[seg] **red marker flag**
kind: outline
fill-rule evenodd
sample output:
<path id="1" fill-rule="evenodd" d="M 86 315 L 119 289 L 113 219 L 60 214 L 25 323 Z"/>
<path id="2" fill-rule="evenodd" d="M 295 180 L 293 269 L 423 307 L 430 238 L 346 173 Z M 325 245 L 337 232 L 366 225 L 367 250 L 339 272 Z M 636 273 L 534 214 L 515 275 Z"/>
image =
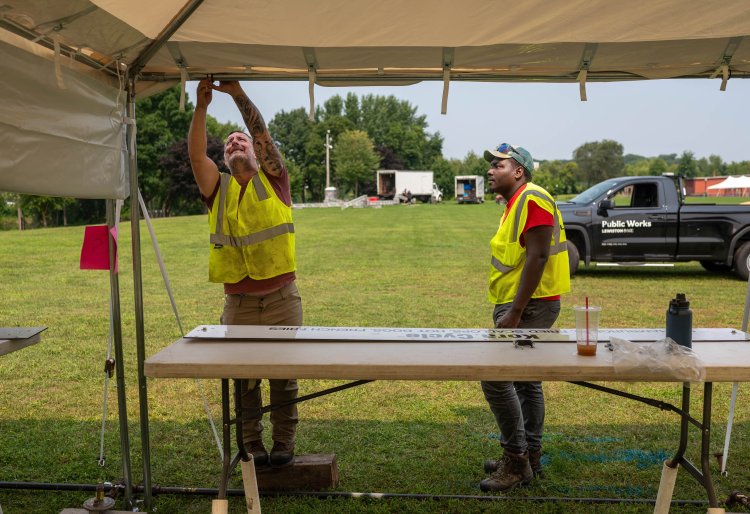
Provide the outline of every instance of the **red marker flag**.
<path id="1" fill-rule="evenodd" d="M 109 270 L 109 254 L 108 231 L 106 225 L 86 226 L 85 231 L 80 260 L 80 269 Z M 114 241 L 115 263 L 115 273 L 117 273 L 117 232 L 115 227 L 112 227 L 111 232 Z"/>

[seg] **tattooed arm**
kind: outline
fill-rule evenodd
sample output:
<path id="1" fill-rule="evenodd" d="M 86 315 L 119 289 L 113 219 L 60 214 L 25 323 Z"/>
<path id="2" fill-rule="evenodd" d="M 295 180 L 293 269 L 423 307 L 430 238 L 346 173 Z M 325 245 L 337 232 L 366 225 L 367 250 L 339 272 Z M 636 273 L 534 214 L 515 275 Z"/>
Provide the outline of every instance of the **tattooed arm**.
<path id="1" fill-rule="evenodd" d="M 247 96 L 237 81 L 221 81 L 214 89 L 230 94 L 235 102 L 253 139 L 253 143 L 256 156 L 264 172 L 278 177 L 287 172 L 283 159 L 270 134 L 263 118 L 258 109 Z"/>

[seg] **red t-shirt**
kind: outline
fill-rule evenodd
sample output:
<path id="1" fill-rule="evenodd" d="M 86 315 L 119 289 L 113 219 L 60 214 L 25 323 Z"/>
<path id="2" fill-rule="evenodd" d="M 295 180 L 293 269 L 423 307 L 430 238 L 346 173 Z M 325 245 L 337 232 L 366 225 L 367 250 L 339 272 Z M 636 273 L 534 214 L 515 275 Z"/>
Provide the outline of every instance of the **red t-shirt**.
<path id="1" fill-rule="evenodd" d="M 531 228 L 539 226 L 547 226 L 554 227 L 554 219 L 553 214 L 538 206 L 535 202 L 532 201 L 527 203 L 527 214 L 526 223 L 523 228 L 519 240 L 520 245 L 525 248 L 524 234 Z M 507 203 L 506 209 L 503 215 L 503 222 L 516 199 L 526 188 L 526 183 L 518 189 Z M 554 296 L 539 298 L 541 300 L 559 300 L 561 295 L 554 295 Z"/>
<path id="2" fill-rule="evenodd" d="M 248 276 L 236 283 L 224 283 L 224 290 L 225 294 L 247 294 L 255 296 L 262 296 L 273 292 L 294 281 L 296 277 L 295 271 L 272 277 L 273 278 L 257 280 L 253 279 Z M 265 175 L 279 199 L 286 205 L 291 207 L 292 203 L 288 172 L 283 172 L 279 177 L 269 174 Z M 216 197 L 217 197 L 220 185 L 220 177 L 218 177 L 216 185 L 211 195 L 208 197 L 201 196 L 203 200 L 210 210 Z M 241 191 L 240 202 L 247 186 L 246 185 L 243 185 Z"/>

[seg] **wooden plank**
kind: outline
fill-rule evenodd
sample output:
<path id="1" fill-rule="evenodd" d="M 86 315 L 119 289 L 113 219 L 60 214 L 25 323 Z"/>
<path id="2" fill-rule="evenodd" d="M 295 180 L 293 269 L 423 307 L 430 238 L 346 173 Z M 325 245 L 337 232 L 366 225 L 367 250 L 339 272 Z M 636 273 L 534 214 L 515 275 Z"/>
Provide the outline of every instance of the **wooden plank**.
<path id="1" fill-rule="evenodd" d="M 678 382 L 682 380 L 665 371 L 651 371 L 646 366 L 620 373 L 615 370 L 612 353 L 601 344 L 595 357 L 577 356 L 575 343 L 537 343 L 534 348 L 515 348 L 512 343 L 502 342 L 423 343 L 411 342 L 340 342 L 244 341 L 204 340 L 182 338 L 145 361 L 145 374 L 150 377 L 193 378 L 265 378 L 407 380 L 456 380 L 631 381 L 655 381 Z M 693 350 L 705 365 L 707 381 L 720 382 L 750 381 L 750 342 L 699 342 L 693 344 Z"/>
<path id="2" fill-rule="evenodd" d="M 338 485 L 339 478 L 336 458 L 335 454 L 308 454 L 295 456 L 294 464 L 278 468 L 259 468 L 255 471 L 259 491 L 294 490 L 312 490 L 317 491 L 332 488 Z"/>
<path id="3" fill-rule="evenodd" d="M 261 514 L 261 508 L 258 490 L 258 486 L 255 467 L 252 457 L 247 461 L 241 461 L 241 468 L 246 506 L 248 514 Z"/>

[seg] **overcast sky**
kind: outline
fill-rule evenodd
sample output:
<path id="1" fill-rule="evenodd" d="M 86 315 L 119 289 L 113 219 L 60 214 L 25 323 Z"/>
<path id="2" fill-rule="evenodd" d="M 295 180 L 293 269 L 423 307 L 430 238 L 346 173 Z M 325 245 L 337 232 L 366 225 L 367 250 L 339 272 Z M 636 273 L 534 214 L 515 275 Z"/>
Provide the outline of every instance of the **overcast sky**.
<path id="1" fill-rule="evenodd" d="M 482 83 L 453 82 L 450 86 L 447 115 L 440 115 L 442 83 L 432 82 L 400 87 L 338 88 L 315 86 L 316 106 L 338 93 L 343 97 L 351 90 L 359 96 L 367 94 L 392 95 L 411 103 L 420 115 L 426 115 L 430 132 L 439 132 L 443 138 L 443 156 L 461 159 L 470 151 L 478 153 L 501 142 L 527 147 L 536 160 L 570 159 L 575 148 L 586 142 L 613 139 L 624 145 L 624 152 L 647 156 L 692 151 L 698 158 L 716 154 L 727 162 L 750 160 L 750 80 L 730 79 L 725 92 L 719 91 L 720 79 L 684 79 L 587 84 L 588 102 L 580 102 L 578 84 Z M 307 82 L 244 82 L 242 86 L 259 108 L 268 123 L 279 111 L 309 106 Z M 233 121 L 242 125 L 242 119 L 229 96 L 216 92 L 208 112 L 222 122 Z M 189 82 L 187 88 L 193 102 L 196 82 Z"/>

